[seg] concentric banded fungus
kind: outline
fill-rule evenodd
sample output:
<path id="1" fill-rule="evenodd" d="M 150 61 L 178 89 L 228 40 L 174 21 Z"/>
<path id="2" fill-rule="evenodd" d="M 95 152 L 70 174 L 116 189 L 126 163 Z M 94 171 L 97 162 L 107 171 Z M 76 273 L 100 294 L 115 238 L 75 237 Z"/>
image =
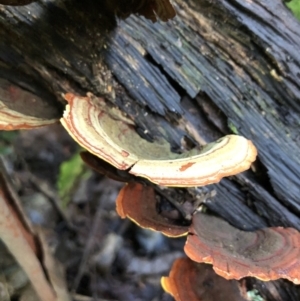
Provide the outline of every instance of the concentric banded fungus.
<path id="1" fill-rule="evenodd" d="M 55 119 L 44 119 L 26 115 L 10 109 L 4 103 L 0 101 L 0 130 L 11 130 L 26 129 L 30 129 L 43 126 L 52 124 L 58 121 Z"/>
<path id="2" fill-rule="evenodd" d="M 130 183 L 125 186 L 121 190 L 116 201 L 116 206 L 117 211 L 121 218 L 125 218 L 127 217 L 140 226 L 146 228 L 161 232 L 166 235 L 172 237 L 177 237 L 186 235 L 188 231 L 188 227 L 174 224 L 171 220 L 167 219 L 158 213 L 156 207 L 156 203 L 155 192 L 153 188 L 149 186 L 144 186 L 138 183 Z"/>
<path id="3" fill-rule="evenodd" d="M 165 291 L 169 293 L 174 297 L 176 301 L 209 301 L 213 300 L 232 301 L 243 301 L 247 300 L 241 296 L 238 282 L 234 281 L 229 281 L 217 275 L 216 274 L 209 265 L 196 263 L 187 258 L 181 258 L 176 260 L 173 264 L 169 277 L 162 277 L 161 283 Z"/>
<path id="4" fill-rule="evenodd" d="M 300 284 L 300 234 L 297 230 L 290 228 L 268 228 L 252 232 L 246 232 L 237 229 L 217 217 L 213 217 L 199 213 L 194 215 L 192 224 L 188 238 L 185 247 L 185 252 L 193 261 L 213 264 L 213 269 L 220 275 L 227 279 L 239 279 L 248 276 L 259 278 L 264 281 L 275 280 L 281 278 L 285 278 L 297 284 Z"/>
<path id="5" fill-rule="evenodd" d="M 257 152 L 251 141 L 237 135 L 229 135 L 205 146 L 201 151 L 197 149 L 181 154 L 171 153 L 169 144 L 165 141 L 151 143 L 140 137 L 133 128 L 132 121 L 128 120 L 117 109 L 108 109 L 103 100 L 92 96 L 84 97 L 77 97 L 71 94 L 66 94 L 65 98 L 68 102 L 64 115 L 61 122 L 73 138 L 82 146 L 95 155 L 110 163 L 117 168 L 122 170 L 129 169 L 129 173 L 146 178 L 159 185 L 182 187 L 201 186 L 218 182 L 224 177 L 237 174 L 249 168 L 251 164 L 256 158 Z"/>

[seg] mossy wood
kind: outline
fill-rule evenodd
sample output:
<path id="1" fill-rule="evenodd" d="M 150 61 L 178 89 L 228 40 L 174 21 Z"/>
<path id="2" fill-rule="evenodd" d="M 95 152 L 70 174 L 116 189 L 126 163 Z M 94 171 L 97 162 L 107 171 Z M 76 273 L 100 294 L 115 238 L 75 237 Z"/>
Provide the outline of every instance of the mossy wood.
<path id="1" fill-rule="evenodd" d="M 280 0 L 201 0 L 173 1 L 178 16 L 167 23 L 152 23 L 136 16 L 116 21 L 113 12 L 116 1 L 88 0 L 43 0 L 23 7 L 0 6 L 0 100 L 15 110 L 28 115 L 51 119 L 62 115 L 65 102 L 61 94 L 70 92 L 83 96 L 88 92 L 105 97 L 110 104 L 119 106 L 135 122 L 138 133 L 150 141 L 162 137 L 170 142 L 172 150 L 179 152 L 183 145 L 192 145 L 202 141 L 210 142 L 233 131 L 251 140 L 258 149 L 259 159 L 255 172 L 247 172 L 213 186 L 218 195 L 206 205 L 235 226 L 245 230 L 256 229 L 265 226 L 289 226 L 300 230 L 300 153 L 299 121 L 300 117 L 300 24 Z M 281 300 L 299 300 L 300 289 L 289 283 L 277 281 L 259 287 L 262 294 L 266 294 L 269 300 L 279 300 L 272 292 L 276 288 Z"/>

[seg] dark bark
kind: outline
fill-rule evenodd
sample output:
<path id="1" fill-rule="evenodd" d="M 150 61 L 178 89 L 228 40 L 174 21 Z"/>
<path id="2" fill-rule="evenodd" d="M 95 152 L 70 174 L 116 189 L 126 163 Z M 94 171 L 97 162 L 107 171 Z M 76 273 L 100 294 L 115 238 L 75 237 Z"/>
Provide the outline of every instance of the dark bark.
<path id="1" fill-rule="evenodd" d="M 0 96 L 2 101 L 13 104 L 15 109 L 30 115 L 41 115 L 41 109 L 15 104 L 12 91 L 19 88 L 27 93 L 26 99 L 36 98 L 47 110 L 47 118 L 61 115 L 63 110 L 63 99 L 60 93 L 71 92 L 83 95 L 90 91 L 99 96 L 104 95 L 107 100 L 117 105 L 135 120 L 138 132 L 148 140 L 162 135 L 170 142 L 172 150 L 180 151 L 183 138 L 191 144 L 198 144 L 197 131 L 203 140 L 211 141 L 234 130 L 252 140 L 257 147 L 259 154 L 255 172 L 247 172 L 212 186 L 218 192 L 215 198 L 206 203 L 207 207 L 239 228 L 251 230 L 266 226 L 290 226 L 300 230 L 300 157 L 299 153 L 300 139 L 299 131 L 300 109 L 300 24 L 279 0 L 200 0 L 176 1 L 177 18 L 167 23 L 152 23 L 141 18 L 132 16 L 124 21 L 115 20 L 111 6 L 100 0 L 48 1 L 35 3 L 24 7 L 0 7 Z M 266 290 L 267 300 L 299 300 L 300 290 L 287 282 L 278 281 L 273 283 L 272 289 L 253 280 L 261 291 Z M 279 295 L 271 294 L 275 287 Z"/>

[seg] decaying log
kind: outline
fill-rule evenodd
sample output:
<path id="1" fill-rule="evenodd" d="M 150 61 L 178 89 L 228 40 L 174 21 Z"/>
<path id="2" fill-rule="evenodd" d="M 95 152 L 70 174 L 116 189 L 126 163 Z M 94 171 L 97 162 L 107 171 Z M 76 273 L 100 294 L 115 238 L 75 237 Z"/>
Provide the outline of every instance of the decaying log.
<path id="1" fill-rule="evenodd" d="M 228 133 L 236 132 L 252 140 L 258 149 L 259 159 L 254 170 L 222 181 L 211 187 L 217 191 L 217 196 L 206 203 L 207 207 L 240 229 L 251 230 L 267 226 L 289 226 L 300 230 L 300 157 L 299 153 L 300 139 L 299 131 L 300 109 L 300 24 L 280 0 L 177 0 L 173 2 L 178 15 L 171 21 L 155 23 L 133 15 L 125 20 L 116 20 L 112 8 L 103 0 L 43 0 L 23 7 L 0 6 L 0 99 L 18 111 L 34 116 L 43 114 L 43 118 L 56 118 L 62 115 L 64 100 L 60 94 L 70 92 L 83 96 L 88 92 L 101 96 L 128 114 L 134 121 L 139 134 L 150 141 L 158 137 L 163 137 L 169 141 L 173 151 L 178 152 L 182 150 L 183 145 L 195 145 L 201 142 L 209 142 Z M 275 282 L 279 296 L 290 295 L 289 300 L 298 300 L 300 292 L 296 287 L 283 282 Z M 18 104 L 15 95 L 16 90 L 26 93 L 25 103 Z M 270 293 L 267 300 L 282 300 Z M 41 106 L 31 105 L 38 102 Z"/>

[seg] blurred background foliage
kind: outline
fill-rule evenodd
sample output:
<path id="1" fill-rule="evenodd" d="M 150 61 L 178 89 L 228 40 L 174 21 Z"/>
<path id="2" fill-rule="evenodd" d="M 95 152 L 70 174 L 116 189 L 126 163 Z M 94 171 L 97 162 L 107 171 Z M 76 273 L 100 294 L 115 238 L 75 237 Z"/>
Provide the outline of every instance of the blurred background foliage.
<path id="1" fill-rule="evenodd" d="M 288 3 L 287 4 L 288 7 L 292 10 L 296 17 L 300 20 L 300 0 L 294 0 Z"/>

